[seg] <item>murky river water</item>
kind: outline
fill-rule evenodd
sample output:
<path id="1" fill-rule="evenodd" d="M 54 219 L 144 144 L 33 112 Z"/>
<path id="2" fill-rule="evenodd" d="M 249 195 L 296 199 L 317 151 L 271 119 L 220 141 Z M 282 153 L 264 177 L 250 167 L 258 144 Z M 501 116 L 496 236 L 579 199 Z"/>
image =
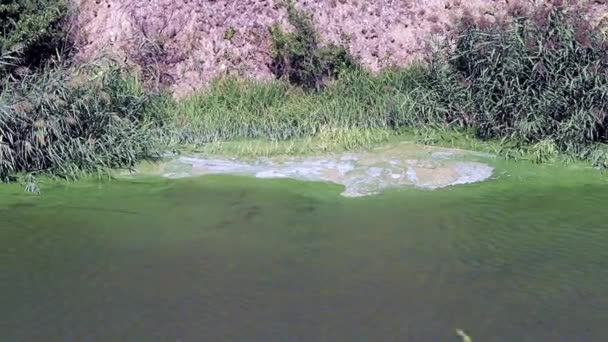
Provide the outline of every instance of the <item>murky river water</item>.
<path id="1" fill-rule="evenodd" d="M 47 185 L 42 196 L 26 196 L 17 185 L 0 187 L 0 341 L 458 341 L 454 331 L 461 328 L 475 341 L 608 341 L 608 185 L 606 177 L 591 171 L 504 164 L 496 170 L 498 180 L 433 191 L 410 190 L 393 191 L 377 196 L 353 199 L 341 198 L 339 186 L 284 180 L 258 180 L 241 177 L 217 176 L 178 180 L 143 179 L 99 184 Z"/>

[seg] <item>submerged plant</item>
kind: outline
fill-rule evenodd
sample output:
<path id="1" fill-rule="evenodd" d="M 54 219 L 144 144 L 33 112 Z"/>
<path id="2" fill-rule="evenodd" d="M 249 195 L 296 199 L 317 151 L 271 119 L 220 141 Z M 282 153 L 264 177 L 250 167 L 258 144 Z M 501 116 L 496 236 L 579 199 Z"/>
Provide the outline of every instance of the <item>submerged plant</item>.
<path id="1" fill-rule="evenodd" d="M 22 184 L 23 182 L 25 192 L 32 194 L 39 195 L 40 193 L 40 189 L 38 186 L 38 184 L 34 175 L 30 173 L 29 173 L 22 178 Z"/>

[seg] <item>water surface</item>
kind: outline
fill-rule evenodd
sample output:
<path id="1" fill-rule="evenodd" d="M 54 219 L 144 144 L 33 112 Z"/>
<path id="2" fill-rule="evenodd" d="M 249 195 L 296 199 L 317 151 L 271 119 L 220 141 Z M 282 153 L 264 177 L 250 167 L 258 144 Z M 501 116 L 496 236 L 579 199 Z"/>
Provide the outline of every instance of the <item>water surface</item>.
<path id="1" fill-rule="evenodd" d="M 244 177 L 216 176 L 177 180 L 143 179 L 105 183 L 46 184 L 42 196 L 27 196 L 16 186 L 0 187 L 0 341 L 457 341 L 454 329 L 463 329 L 476 341 L 608 341 L 608 257 L 608 187 L 605 177 L 594 171 L 501 164 L 493 181 L 430 191 L 410 189 L 357 199 L 342 198 L 338 186 L 282 180 L 258 180 Z"/>

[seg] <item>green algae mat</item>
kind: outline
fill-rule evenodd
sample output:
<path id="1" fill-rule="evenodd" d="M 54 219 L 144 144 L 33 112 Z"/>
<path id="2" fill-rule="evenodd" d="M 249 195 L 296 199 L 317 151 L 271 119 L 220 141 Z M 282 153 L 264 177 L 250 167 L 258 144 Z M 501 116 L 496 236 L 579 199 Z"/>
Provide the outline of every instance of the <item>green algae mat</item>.
<path id="1" fill-rule="evenodd" d="M 42 196 L 26 195 L 18 185 L 0 186 L 0 341 L 459 341 L 469 337 L 474 341 L 608 341 L 608 194 L 606 175 L 581 167 L 557 167 L 495 162 L 494 176 L 489 181 L 431 190 L 411 188 L 389 190 L 377 195 L 345 199 L 342 186 L 322 183 L 216 175 L 181 179 L 137 178 L 105 182 L 82 182 L 68 185 L 44 183 Z"/>

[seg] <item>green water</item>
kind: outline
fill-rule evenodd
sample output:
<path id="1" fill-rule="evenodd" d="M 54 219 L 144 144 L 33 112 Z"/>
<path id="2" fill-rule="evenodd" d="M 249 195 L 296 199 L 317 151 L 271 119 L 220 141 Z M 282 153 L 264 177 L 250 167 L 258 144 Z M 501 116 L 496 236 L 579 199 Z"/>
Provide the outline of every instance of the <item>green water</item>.
<path id="1" fill-rule="evenodd" d="M 596 171 L 500 164 L 496 179 L 489 182 L 434 191 L 393 191 L 380 196 L 356 199 L 341 198 L 338 187 L 322 184 L 229 177 L 206 177 L 176 181 L 152 179 L 66 185 L 45 185 L 42 197 L 24 195 L 18 186 L 0 187 L 0 341 L 458 341 L 454 329 L 463 329 L 476 341 L 608 341 L 608 182 Z"/>

